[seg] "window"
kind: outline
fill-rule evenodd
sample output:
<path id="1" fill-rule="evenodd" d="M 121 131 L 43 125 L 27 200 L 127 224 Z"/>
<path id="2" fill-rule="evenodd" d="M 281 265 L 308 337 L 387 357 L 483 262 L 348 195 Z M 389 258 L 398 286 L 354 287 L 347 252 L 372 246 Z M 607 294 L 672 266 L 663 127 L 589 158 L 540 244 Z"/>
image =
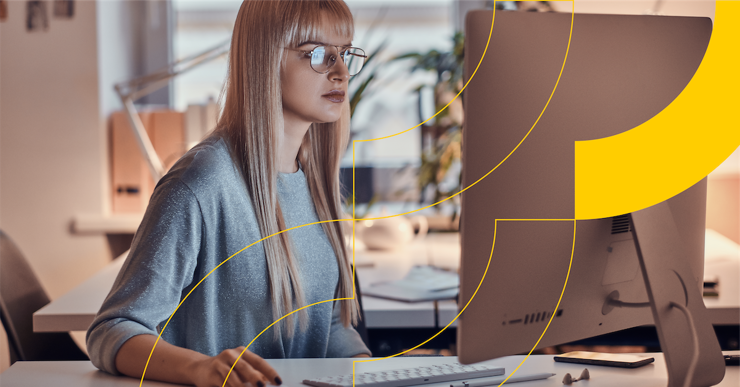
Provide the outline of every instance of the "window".
<path id="1" fill-rule="evenodd" d="M 453 0 L 414 1 L 382 0 L 378 1 L 346 0 L 355 17 L 355 37 L 353 43 L 369 52 L 373 51 L 384 42 L 388 44 L 379 56 L 379 60 L 388 60 L 400 54 L 411 52 L 425 52 L 431 49 L 448 50 L 452 47 L 453 24 L 450 16 L 453 4 Z M 377 71 L 376 80 L 371 87 L 371 91 L 359 104 L 352 123 L 355 140 L 382 137 L 405 130 L 419 123 L 418 103 L 414 89 L 423 84 L 433 84 L 436 80 L 436 75 L 417 72 L 409 77 L 409 63 L 393 62 Z M 241 1 L 201 1 L 173 0 L 176 24 L 173 45 L 175 58 L 180 59 L 206 50 L 230 38 Z M 182 111 L 190 104 L 206 102 L 209 98 L 218 99 L 227 73 L 226 57 L 222 57 L 192 70 L 176 78 L 174 82 L 174 107 Z M 356 149 L 356 164 L 368 166 L 397 167 L 419 164 L 421 143 L 419 128 L 405 134 L 381 141 L 362 143 Z M 347 153 L 343 165 L 352 165 L 351 152 Z"/>

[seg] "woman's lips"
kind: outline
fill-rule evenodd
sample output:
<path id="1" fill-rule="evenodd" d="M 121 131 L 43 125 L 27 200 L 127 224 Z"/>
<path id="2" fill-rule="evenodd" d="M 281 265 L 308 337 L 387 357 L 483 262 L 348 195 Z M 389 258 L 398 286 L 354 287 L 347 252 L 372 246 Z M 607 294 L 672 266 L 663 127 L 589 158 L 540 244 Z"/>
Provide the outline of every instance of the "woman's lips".
<path id="1" fill-rule="evenodd" d="M 337 90 L 333 90 L 321 96 L 327 99 L 332 102 L 336 103 L 340 103 L 344 101 L 345 92 L 343 91 Z"/>

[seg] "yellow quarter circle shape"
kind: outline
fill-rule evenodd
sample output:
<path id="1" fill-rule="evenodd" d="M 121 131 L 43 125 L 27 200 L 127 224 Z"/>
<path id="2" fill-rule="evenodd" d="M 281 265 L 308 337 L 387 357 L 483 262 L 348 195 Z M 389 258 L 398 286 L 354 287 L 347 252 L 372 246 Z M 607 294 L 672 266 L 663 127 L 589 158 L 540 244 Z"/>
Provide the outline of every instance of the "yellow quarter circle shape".
<path id="1" fill-rule="evenodd" d="M 740 125 L 737 118 L 740 105 L 740 1 L 716 1 L 714 27 L 706 53 L 694 76 L 677 98 L 658 114 L 639 126 L 614 136 L 593 140 L 575 142 L 575 219 L 595 219 L 615 216 L 643 209 L 663 201 L 685 190 L 706 176 L 726 159 L 740 144 Z"/>

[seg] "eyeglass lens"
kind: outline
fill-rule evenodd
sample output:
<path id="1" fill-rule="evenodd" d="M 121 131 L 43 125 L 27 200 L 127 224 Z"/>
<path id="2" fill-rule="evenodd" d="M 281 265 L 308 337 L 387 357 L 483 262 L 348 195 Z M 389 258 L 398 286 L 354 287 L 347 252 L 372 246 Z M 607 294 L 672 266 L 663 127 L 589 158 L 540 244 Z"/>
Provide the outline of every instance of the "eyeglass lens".
<path id="1" fill-rule="evenodd" d="M 340 53 L 336 47 L 332 46 L 317 46 L 312 52 L 310 64 L 313 69 L 320 73 L 326 73 L 333 66 L 340 55 Z M 342 58 L 348 70 L 350 76 L 355 75 L 360 72 L 365 61 L 365 52 L 361 49 L 352 47 L 347 49 L 343 52 Z"/>

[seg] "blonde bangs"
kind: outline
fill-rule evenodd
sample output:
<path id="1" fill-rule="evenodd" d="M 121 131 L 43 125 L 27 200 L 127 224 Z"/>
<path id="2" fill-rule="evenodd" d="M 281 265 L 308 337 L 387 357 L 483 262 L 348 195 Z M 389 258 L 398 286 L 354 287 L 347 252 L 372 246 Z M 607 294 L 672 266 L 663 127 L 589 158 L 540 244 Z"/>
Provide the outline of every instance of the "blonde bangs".
<path id="1" fill-rule="evenodd" d="M 285 29 L 284 44 L 287 47 L 295 47 L 304 42 L 309 41 L 319 41 L 320 31 L 324 27 L 322 24 L 322 16 L 326 15 L 331 22 L 328 26 L 333 33 L 346 38 L 352 41 L 354 34 L 354 24 L 353 17 L 347 5 L 343 2 L 320 0 L 308 1 L 290 1 L 295 8 L 284 13 L 285 17 L 290 19 L 284 21 L 286 26 L 290 27 Z"/>

